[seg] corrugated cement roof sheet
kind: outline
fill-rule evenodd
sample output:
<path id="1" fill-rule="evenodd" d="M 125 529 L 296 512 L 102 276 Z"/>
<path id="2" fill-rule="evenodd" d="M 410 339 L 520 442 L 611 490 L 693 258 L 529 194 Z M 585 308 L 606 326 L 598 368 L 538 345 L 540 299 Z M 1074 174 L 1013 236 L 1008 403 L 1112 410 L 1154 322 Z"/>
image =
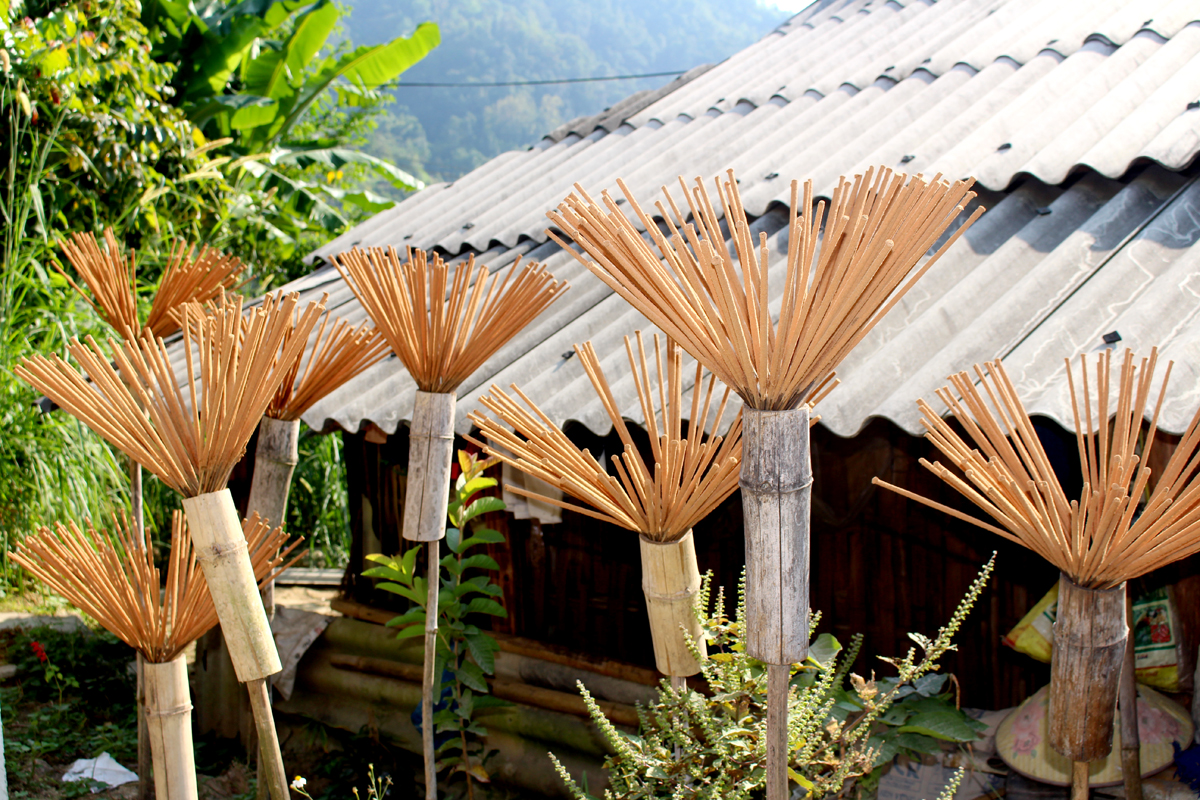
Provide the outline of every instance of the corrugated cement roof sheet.
<path id="1" fill-rule="evenodd" d="M 492 384 L 520 384 L 560 425 L 575 421 L 603 434 L 610 425 L 576 359 L 564 358 L 573 343 L 591 339 L 621 374 L 622 338 L 646 321 L 546 238 L 546 214 L 578 183 L 594 194 L 623 177 L 639 198 L 651 198 L 678 175 L 712 177 L 733 166 L 746 206 L 777 253 L 785 252 L 784 218 L 790 178 L 810 178 L 827 193 L 839 177 L 878 163 L 911 172 L 979 178 L 982 202 L 990 209 L 838 371 L 843 383 L 821 406 L 823 423 L 840 435 L 854 435 L 871 417 L 884 416 L 917 434 L 916 397 L 930 395 L 950 371 L 1002 355 L 1034 410 L 1070 426 L 1061 358 L 1098 347 L 1101 334 L 1114 329 L 1140 353 L 1156 343 L 1177 362 L 1163 426 L 1178 432 L 1200 402 L 1195 313 L 1200 282 L 1200 192 L 1187 169 L 1200 149 L 1200 2 L 1081 0 L 1047 3 L 1034 0 L 945 0 L 909 3 L 836 0 L 815 5 L 754 45 L 710 69 L 696 70 L 660 90 L 629 98 L 603 114 L 570 122 L 529 150 L 504 153 L 453 183 L 430 186 L 314 252 L 318 258 L 359 245 L 414 246 L 503 266 L 520 255 L 542 261 L 573 285 L 563 298 L 484 365 L 460 392 L 460 431 L 479 394 Z M 358 430 L 368 420 L 390 433 L 410 413 L 415 386 L 392 357 L 320 402 L 304 418 L 313 428 Z M 313 294 L 328 290 L 338 313 L 355 322 L 364 313 L 336 272 L 325 265 L 289 287 Z M 618 398 L 632 400 L 632 385 L 617 381 Z"/>

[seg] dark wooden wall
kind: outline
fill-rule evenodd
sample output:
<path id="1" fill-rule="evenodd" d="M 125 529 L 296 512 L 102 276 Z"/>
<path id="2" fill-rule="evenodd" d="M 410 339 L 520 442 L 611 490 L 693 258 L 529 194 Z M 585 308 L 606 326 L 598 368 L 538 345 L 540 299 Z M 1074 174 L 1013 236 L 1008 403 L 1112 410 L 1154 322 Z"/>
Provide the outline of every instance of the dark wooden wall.
<path id="1" fill-rule="evenodd" d="M 859 631 L 867 637 L 856 671 L 891 673 L 874 655 L 903 655 L 912 645 L 908 631 L 932 635 L 945 623 L 984 562 L 997 550 L 996 573 L 957 638 L 958 650 L 941 664 L 960 679 L 963 705 L 990 708 L 1013 706 L 1048 680 L 1049 668 L 1002 645 L 1001 638 L 1057 580 L 1057 569 L 1025 549 L 870 484 L 874 475 L 966 511 L 956 494 L 917 463 L 920 457 L 937 458 L 932 446 L 883 420 L 874 420 L 855 438 L 839 438 L 819 426 L 813 430 L 814 502 L 812 529 L 812 606 L 823 614 L 820 630 L 831 632 L 844 643 Z M 568 511 L 561 524 L 542 526 L 496 514 L 489 522 L 509 535 L 508 545 L 497 548 L 510 618 L 497 624 L 506 632 L 579 651 L 653 667 L 653 658 L 642 592 L 636 535 Z M 398 597 L 374 591 L 353 567 L 362 563 L 365 513 L 369 506 L 374 537 L 385 552 L 397 552 L 407 450 L 407 428 L 374 444 L 363 433 L 344 436 L 354 548 L 345 589 L 359 601 L 395 609 Z M 710 570 L 732 605 L 744 561 L 740 499 L 737 493 L 694 530 L 701 572 Z M 1042 431 L 1049 452 L 1070 475 L 1073 441 L 1055 427 Z M 576 442 L 598 452 L 606 443 L 585 430 L 567 430 Z"/>

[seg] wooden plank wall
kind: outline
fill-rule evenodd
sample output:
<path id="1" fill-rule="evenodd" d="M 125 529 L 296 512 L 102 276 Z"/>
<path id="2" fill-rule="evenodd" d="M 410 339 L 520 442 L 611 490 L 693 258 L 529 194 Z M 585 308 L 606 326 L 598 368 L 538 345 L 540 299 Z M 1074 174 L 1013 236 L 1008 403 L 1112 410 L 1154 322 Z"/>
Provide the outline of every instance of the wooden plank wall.
<path id="1" fill-rule="evenodd" d="M 903 655 L 912 645 L 908 631 L 932 635 L 948 621 L 957 603 L 993 550 L 998 551 L 995 576 L 957 638 L 959 650 L 942 662 L 960 681 L 963 705 L 988 708 L 1011 707 L 1048 681 L 1049 668 L 1002 645 L 1000 639 L 1057 580 L 1057 570 L 1025 549 L 871 485 L 874 475 L 965 510 L 958 497 L 917 462 L 922 457 L 937 458 L 932 446 L 883 420 L 874 420 L 858 436 L 843 440 L 818 426 L 813 432 L 815 486 L 812 539 L 812 607 L 824 614 L 819 630 L 832 632 L 844 643 L 859 631 L 867 637 L 855 671 L 891 674 L 874 655 Z M 635 534 L 568 511 L 560 524 L 542 526 L 496 514 L 488 523 L 508 534 L 509 544 L 494 549 L 511 618 L 496 625 L 506 632 L 587 653 L 654 667 Z M 389 553 L 397 549 L 407 445 L 406 428 L 375 445 L 363 434 L 345 435 L 351 517 L 354 535 L 351 564 L 362 564 L 364 536 Z M 701 572 L 711 570 L 732 606 L 744 560 L 740 499 L 737 493 L 694 530 Z M 387 608 L 398 608 L 396 596 L 372 591 L 370 582 L 348 574 L 347 589 L 354 599 Z M 1070 475 L 1073 444 L 1060 429 L 1046 427 L 1047 448 Z M 567 429 L 572 438 L 595 453 L 615 451 L 614 437 L 597 437 L 583 429 Z"/>

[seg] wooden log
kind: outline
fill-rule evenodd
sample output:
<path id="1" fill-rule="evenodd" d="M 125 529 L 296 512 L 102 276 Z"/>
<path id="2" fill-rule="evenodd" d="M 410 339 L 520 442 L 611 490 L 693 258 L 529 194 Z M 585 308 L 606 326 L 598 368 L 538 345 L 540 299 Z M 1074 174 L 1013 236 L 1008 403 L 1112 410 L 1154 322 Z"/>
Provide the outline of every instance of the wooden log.
<path id="1" fill-rule="evenodd" d="M 268 782 L 268 790 L 272 800 L 290 800 L 289 788 L 273 717 L 268 684 L 264 677 L 246 682 L 257 731 L 259 758 L 259 763 L 264 766 L 264 772 Z"/>
<path id="2" fill-rule="evenodd" d="M 277 650 L 258 590 L 240 520 L 228 489 L 182 500 L 196 553 L 207 581 L 238 680 L 243 683 L 266 678 L 282 670 Z"/>
<path id="3" fill-rule="evenodd" d="M 1140 734 L 1138 728 L 1137 697 L 1135 663 L 1135 644 L 1133 636 L 1127 636 L 1121 678 L 1119 697 L 1121 742 L 1122 746 L 1121 761 L 1126 800 L 1143 800 L 1140 755 Z M 1127 584 L 1125 595 L 1125 611 L 1128 628 L 1132 630 L 1133 626 L 1131 593 Z"/>
<path id="4" fill-rule="evenodd" d="M 676 542 L 656 542 L 640 536 L 643 592 L 645 596 L 657 666 L 659 671 L 668 676 L 682 678 L 700 672 L 700 663 L 687 646 L 687 637 L 691 638 L 703 655 L 705 649 L 701 627 L 694 610 L 701 582 L 695 551 L 693 534 L 690 530 Z"/>
<path id="5" fill-rule="evenodd" d="M 590 713 L 582 697 L 577 693 L 570 693 L 527 684 L 517 681 L 496 678 L 489 681 L 492 695 L 498 698 L 532 707 L 569 714 L 584 719 L 590 719 Z M 390 677 L 415 683 L 423 681 L 423 667 L 383 658 L 334 653 L 329 656 L 329 663 L 336 668 Z M 636 707 L 593 698 L 608 719 L 615 724 L 637 729 L 639 722 Z"/>
<path id="6" fill-rule="evenodd" d="M 454 445 L 454 425 L 456 398 L 454 394 L 417 391 L 410 432 L 410 449 L 402 534 L 405 539 L 412 541 L 438 541 L 445 535 L 446 519 Z"/>
<path id="7" fill-rule="evenodd" d="M 809 415 L 807 407 L 784 411 L 766 411 L 745 407 L 743 411 L 743 458 L 740 475 L 745 521 L 746 569 L 747 654 L 768 664 L 787 665 L 800 662 L 807 658 L 809 635 L 809 534 L 812 476 L 809 443 Z"/>
<path id="8" fill-rule="evenodd" d="M 299 420 L 279 420 L 264 415 L 259 425 L 254 468 L 246 514 L 249 518 L 256 512 L 272 526 L 283 525 L 286 521 L 286 510 L 292 477 L 298 461 Z M 262 585 L 260 592 L 265 612 L 269 621 L 275 617 L 274 581 Z M 257 797 L 262 800 L 268 796 L 269 778 L 265 771 L 269 766 L 260 758 L 257 765 Z M 247 749 L 251 752 L 257 751 L 257 743 L 251 738 Z M 248 730 L 254 729 L 243 725 Z"/>
<path id="9" fill-rule="evenodd" d="M 1116 702 L 1128 631 L 1125 616 L 1125 584 L 1104 591 L 1079 587 L 1066 574 L 1061 574 L 1057 612 L 1054 628 L 1049 705 L 1049 741 L 1056 751 L 1075 762 L 1090 762 L 1102 758 L 1111 752 Z"/>
<path id="10" fill-rule="evenodd" d="M 152 754 L 155 793 L 158 800 L 197 800 L 198 796 L 191 723 L 191 709 L 186 659 L 182 654 L 168 663 L 144 663 L 144 673 L 146 708 L 145 713 L 149 742 Z"/>

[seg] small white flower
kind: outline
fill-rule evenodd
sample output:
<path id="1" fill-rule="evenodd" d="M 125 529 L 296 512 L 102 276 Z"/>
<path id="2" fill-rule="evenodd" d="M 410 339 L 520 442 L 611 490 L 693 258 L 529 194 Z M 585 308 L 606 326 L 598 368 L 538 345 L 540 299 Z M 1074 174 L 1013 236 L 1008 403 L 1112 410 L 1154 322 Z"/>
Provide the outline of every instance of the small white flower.
<path id="1" fill-rule="evenodd" d="M 297 791 L 302 791 L 305 789 L 307 782 L 305 778 L 299 775 L 294 778 L 291 784 L 291 788 Z"/>

